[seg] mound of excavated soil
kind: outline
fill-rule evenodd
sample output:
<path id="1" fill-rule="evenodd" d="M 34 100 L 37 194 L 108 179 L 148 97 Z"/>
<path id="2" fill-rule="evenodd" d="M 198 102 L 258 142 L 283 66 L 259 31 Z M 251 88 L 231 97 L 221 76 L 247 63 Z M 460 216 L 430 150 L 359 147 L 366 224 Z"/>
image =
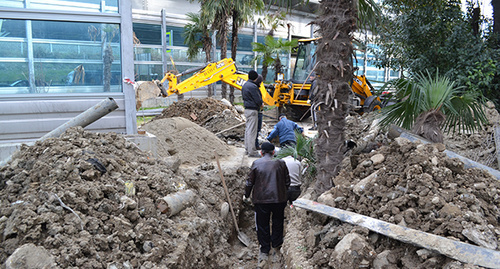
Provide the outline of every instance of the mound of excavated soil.
<path id="1" fill-rule="evenodd" d="M 460 155 L 495 169 L 499 169 L 496 150 L 494 132 L 495 134 L 495 128 L 500 122 L 500 115 L 492 102 L 488 102 L 483 108 L 489 123 L 479 130 L 473 133 L 461 131 L 454 133 L 445 134 L 445 142 L 447 149 L 455 152 Z"/>
<path id="2" fill-rule="evenodd" d="M 47 249 L 57 265 L 50 268 L 232 268 L 242 260 L 250 260 L 250 252 L 242 252 L 237 259 L 230 256 L 233 248 L 229 242 L 234 235 L 233 223 L 227 213 L 221 213 L 225 200 L 224 191 L 217 173 L 213 168 L 199 169 L 188 175 L 182 175 L 170 169 L 167 163 L 152 158 L 139 150 L 120 135 L 113 133 L 104 134 L 87 132 L 80 128 L 71 128 L 59 138 L 51 138 L 31 146 L 24 146 L 13 157 L 10 163 L 0 168 L 0 259 L 1 265 L 18 248 L 25 245 L 26 249 L 31 249 L 29 243 Z M 196 194 L 192 205 L 170 218 L 157 210 L 158 199 L 185 189 L 190 189 Z M 244 189 L 237 170 L 225 175 L 229 192 L 240 198 Z M 179 137 L 193 140 L 180 130 Z"/>
<path id="3" fill-rule="evenodd" d="M 239 114 L 237 110 L 228 102 L 224 102 L 213 98 L 205 98 L 199 99 L 191 98 L 183 101 L 176 102 L 167 108 L 163 110 L 162 114 L 154 118 L 152 121 L 154 121 L 167 118 L 180 117 L 187 119 L 205 128 L 215 134 L 221 132 L 218 136 L 225 139 L 230 139 L 241 140 L 244 136 L 244 132 L 245 128 L 244 124 L 245 120 L 243 116 Z M 235 128 L 230 127 L 239 126 Z"/>
<path id="4" fill-rule="evenodd" d="M 190 120 L 202 126 L 206 120 L 228 108 L 222 101 L 212 98 L 205 98 L 199 99 L 193 98 L 189 98 L 189 99 L 176 102 L 171 105 L 167 108 L 162 111 L 161 115 L 157 116 L 152 120 L 167 118 L 178 117 L 182 117 Z"/>
<path id="5" fill-rule="evenodd" d="M 212 133 L 204 128 L 184 118 L 178 117 L 168 118 L 159 119 L 149 122 L 142 126 L 143 129 L 155 135 L 158 140 L 158 155 L 163 157 L 170 156 L 178 157 L 182 163 L 189 164 L 201 164 L 201 163 L 214 160 L 214 151 L 217 151 L 220 156 L 228 156 L 232 153 L 229 147 Z"/>
<path id="6" fill-rule="evenodd" d="M 450 159 L 443 153 L 444 145 L 438 144 L 415 144 L 403 138 L 397 138 L 395 142 L 370 153 L 354 155 L 343 160 L 341 173 L 334 179 L 335 187 L 321 195 L 318 201 L 327 205 L 361 214 L 411 228 L 492 249 L 499 250 L 500 230 L 500 182 L 488 173 L 478 169 L 464 169 L 463 163 L 457 159 Z M 464 268 L 464 265 L 443 256 L 372 233 L 367 230 L 318 215 L 306 215 L 301 212 L 294 212 L 299 215 L 291 216 L 295 229 L 307 231 L 304 235 L 305 239 L 296 239 L 293 234 L 287 234 L 287 242 L 296 241 L 307 250 L 303 259 L 316 268 L 345 268 L 349 267 L 386 268 L 444 268 L 446 264 L 452 268 Z"/>

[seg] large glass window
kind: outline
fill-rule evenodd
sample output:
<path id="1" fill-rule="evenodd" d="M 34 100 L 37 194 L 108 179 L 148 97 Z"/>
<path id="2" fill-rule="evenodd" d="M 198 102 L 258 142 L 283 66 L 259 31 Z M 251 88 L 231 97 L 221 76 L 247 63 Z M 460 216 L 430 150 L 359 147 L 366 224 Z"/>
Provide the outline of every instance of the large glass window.
<path id="1" fill-rule="evenodd" d="M 38 9 L 60 10 L 67 11 L 92 12 L 114 13 L 118 13 L 118 0 L 49 0 L 51 1 L 43 0 L 0 0 L 0 6 L 3 7 L 21 8 Z"/>
<path id="2" fill-rule="evenodd" d="M 31 21 L 18 20 L 1 20 L 0 34 L 0 63 L 5 71 L 0 73 L 0 94 L 43 93 L 68 93 L 121 91 L 121 62 L 119 30 L 119 25 L 115 24 L 84 23 L 78 22 Z M 30 29 L 32 33 L 31 37 L 26 36 L 26 29 Z M 32 51 L 33 59 L 28 58 L 28 51 Z"/>
<path id="3" fill-rule="evenodd" d="M 133 29 L 136 40 L 135 41 L 136 44 L 147 45 L 162 45 L 161 41 L 161 25 L 146 24 L 138 23 L 134 23 L 133 25 Z"/>
<path id="4" fill-rule="evenodd" d="M 135 73 L 135 80 L 138 81 L 143 81 L 160 80 L 163 78 L 162 65 L 160 64 L 136 64 L 134 65 Z"/>

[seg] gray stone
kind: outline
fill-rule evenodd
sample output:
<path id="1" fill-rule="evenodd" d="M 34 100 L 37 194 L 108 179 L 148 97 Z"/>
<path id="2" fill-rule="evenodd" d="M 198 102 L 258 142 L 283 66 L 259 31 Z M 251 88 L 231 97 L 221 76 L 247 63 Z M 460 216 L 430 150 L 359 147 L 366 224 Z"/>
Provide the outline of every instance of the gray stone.
<path id="1" fill-rule="evenodd" d="M 225 202 L 221 204 L 221 217 L 225 220 L 229 213 L 229 204 L 226 202 Z"/>
<path id="2" fill-rule="evenodd" d="M 43 247 L 39 246 L 30 243 L 22 246 L 16 249 L 13 254 L 9 257 L 5 263 L 5 269 L 23 269 L 27 268 L 34 269 L 43 269 L 56 268 L 57 266 L 55 263 L 54 257 Z"/>
<path id="3" fill-rule="evenodd" d="M 496 250 L 498 244 L 496 240 L 495 235 L 491 232 L 481 232 L 478 230 L 474 228 L 468 228 L 462 230 L 462 234 L 467 238 L 480 246 L 490 249 Z"/>
<path id="4" fill-rule="evenodd" d="M 376 180 L 377 176 L 377 171 L 375 171 L 375 172 L 366 177 L 356 184 L 353 188 L 353 192 L 357 194 L 357 195 L 361 195 L 362 191 L 363 192 L 367 185 L 371 184 Z"/>
<path id="5" fill-rule="evenodd" d="M 387 257 L 391 254 L 391 252 L 390 250 L 386 250 L 377 255 L 373 262 L 373 269 L 381 269 L 389 267 L 391 264 L 388 259 Z"/>
<path id="6" fill-rule="evenodd" d="M 164 164 L 170 169 L 174 172 L 176 172 L 181 164 L 181 160 L 177 157 L 173 156 L 170 156 L 162 158 Z"/>
<path id="7" fill-rule="evenodd" d="M 385 156 L 381 154 L 377 154 L 373 156 L 369 159 L 373 162 L 373 165 L 376 165 L 381 163 L 384 162 L 385 158 Z"/>

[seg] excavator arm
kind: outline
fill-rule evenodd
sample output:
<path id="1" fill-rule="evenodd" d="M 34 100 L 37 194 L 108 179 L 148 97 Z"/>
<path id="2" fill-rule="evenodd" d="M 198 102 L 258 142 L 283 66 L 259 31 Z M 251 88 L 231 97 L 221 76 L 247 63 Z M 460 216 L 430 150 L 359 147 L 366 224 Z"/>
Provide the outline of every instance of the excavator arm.
<path id="1" fill-rule="evenodd" d="M 162 91 L 162 95 L 167 96 L 174 94 L 182 94 L 208 85 L 220 81 L 224 82 L 240 90 L 245 82 L 248 81 L 248 74 L 238 71 L 233 60 L 229 58 L 227 58 L 218 62 L 209 64 L 204 67 L 186 71 L 178 75 L 171 73 L 167 73 L 161 81 L 160 84 L 162 84 L 166 81 L 168 81 L 168 88 Z M 260 91 L 264 102 L 268 105 L 276 105 L 277 103 L 265 88 L 263 83 L 260 84 Z M 196 72 L 194 75 L 178 84 L 178 77 Z"/>

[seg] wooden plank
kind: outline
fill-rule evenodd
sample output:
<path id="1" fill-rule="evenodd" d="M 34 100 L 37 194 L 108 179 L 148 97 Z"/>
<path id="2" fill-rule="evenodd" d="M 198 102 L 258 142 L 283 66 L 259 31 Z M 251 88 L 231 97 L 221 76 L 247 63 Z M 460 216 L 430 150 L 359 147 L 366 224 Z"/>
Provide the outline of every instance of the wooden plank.
<path id="1" fill-rule="evenodd" d="M 292 205 L 329 216 L 351 224 L 367 228 L 370 230 L 402 242 L 407 243 L 435 251 L 441 254 L 464 263 L 472 264 L 489 268 L 500 268 L 500 252 L 453 240 L 443 237 L 390 223 L 355 213 L 335 208 L 309 200 L 303 199 L 297 199 Z"/>

